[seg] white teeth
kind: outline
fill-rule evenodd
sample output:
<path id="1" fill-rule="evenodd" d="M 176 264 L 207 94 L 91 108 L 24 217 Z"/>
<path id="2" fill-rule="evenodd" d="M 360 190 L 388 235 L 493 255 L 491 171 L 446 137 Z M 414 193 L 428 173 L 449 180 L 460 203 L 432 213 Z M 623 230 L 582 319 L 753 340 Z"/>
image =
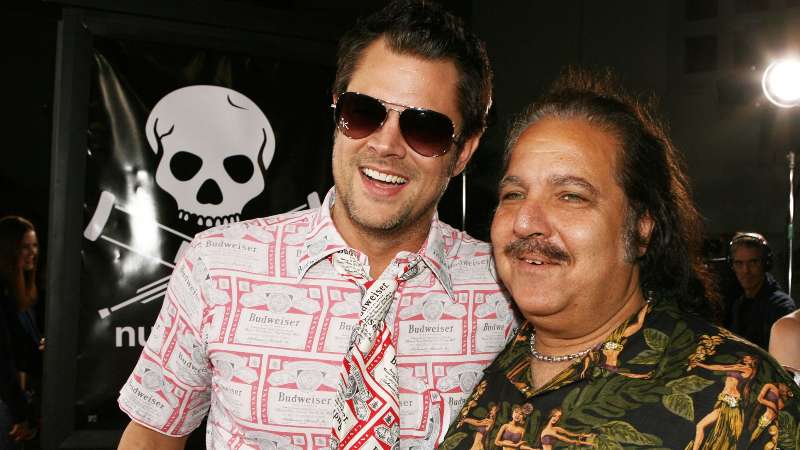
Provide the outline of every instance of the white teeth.
<path id="1" fill-rule="evenodd" d="M 540 260 L 536 260 L 526 259 L 525 261 L 530 264 L 538 265 L 542 265 L 544 263 Z"/>
<path id="2" fill-rule="evenodd" d="M 397 184 L 405 184 L 408 180 L 404 178 L 398 176 L 386 174 L 369 168 L 365 168 L 361 171 L 368 177 L 376 180 L 388 183 Z"/>

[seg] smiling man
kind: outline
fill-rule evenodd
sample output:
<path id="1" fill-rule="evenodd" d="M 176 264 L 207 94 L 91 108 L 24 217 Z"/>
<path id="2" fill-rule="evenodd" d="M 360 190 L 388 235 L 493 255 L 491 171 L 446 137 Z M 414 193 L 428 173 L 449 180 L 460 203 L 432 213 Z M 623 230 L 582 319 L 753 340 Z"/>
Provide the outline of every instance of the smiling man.
<path id="1" fill-rule="evenodd" d="M 549 449 L 566 445 L 606 448 L 670 448 L 681 449 L 794 448 L 799 410 L 793 395 L 800 393 L 766 353 L 734 335 L 703 320 L 699 314 L 710 314 L 706 296 L 714 296 L 698 256 L 700 223 L 676 150 L 646 107 L 621 92 L 609 78 L 571 70 L 521 117 L 512 128 L 507 147 L 506 168 L 499 187 L 499 203 L 493 219 L 491 234 L 498 273 L 527 322 L 485 373 L 442 445 L 449 449 L 470 449 L 476 432 L 503 449 Z M 490 428 L 469 426 L 484 420 L 492 407 L 499 408 Z"/>
<path id="2" fill-rule="evenodd" d="M 206 442 L 209 449 L 247 448 L 312 449 L 434 449 L 486 367 L 501 349 L 516 325 L 510 303 L 493 277 L 491 247 L 439 221 L 435 209 L 450 179 L 464 169 L 479 144 L 491 98 L 491 72 L 482 42 L 463 28 L 461 21 L 429 1 L 396 1 L 361 22 L 340 41 L 337 72 L 332 94 L 333 115 L 337 129 L 333 150 L 334 185 L 320 208 L 214 228 L 197 236 L 179 261 L 169 285 L 162 310 L 134 372 L 121 390 L 119 405 L 132 419 L 119 448 L 182 448 L 186 437 L 208 415 Z"/>

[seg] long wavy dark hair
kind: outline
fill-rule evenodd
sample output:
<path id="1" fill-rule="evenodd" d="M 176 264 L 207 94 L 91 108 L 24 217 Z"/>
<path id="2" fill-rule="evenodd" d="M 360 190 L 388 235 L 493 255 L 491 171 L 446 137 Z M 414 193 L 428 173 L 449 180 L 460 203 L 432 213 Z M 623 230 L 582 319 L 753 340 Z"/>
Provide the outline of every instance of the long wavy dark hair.
<path id="1" fill-rule="evenodd" d="M 8 290 L 16 304 L 17 309 L 22 310 L 31 306 L 35 303 L 38 297 L 38 292 L 36 284 L 36 270 L 19 271 L 19 262 L 24 236 L 30 231 L 35 231 L 33 224 L 28 220 L 18 216 L 7 216 L 0 219 L 0 281 Z"/>
<path id="2" fill-rule="evenodd" d="M 545 118 L 568 119 L 582 119 L 598 126 L 615 136 L 621 145 L 621 156 L 616 178 L 627 198 L 630 220 L 627 227 L 632 229 L 631 245 L 646 246 L 646 252 L 634 259 L 640 268 L 640 285 L 644 291 L 651 291 L 658 297 L 674 299 L 683 310 L 719 318 L 719 298 L 713 278 L 701 259 L 702 221 L 690 193 L 689 183 L 681 157 L 668 136 L 662 122 L 655 116 L 653 98 L 644 100 L 629 94 L 623 89 L 610 71 L 596 72 L 570 67 L 562 74 L 545 95 L 528 107 L 513 124 L 508 136 L 505 159 L 507 166 L 510 152 L 522 133 L 535 122 Z M 648 215 L 655 223 L 649 238 L 639 235 L 635 224 Z"/>

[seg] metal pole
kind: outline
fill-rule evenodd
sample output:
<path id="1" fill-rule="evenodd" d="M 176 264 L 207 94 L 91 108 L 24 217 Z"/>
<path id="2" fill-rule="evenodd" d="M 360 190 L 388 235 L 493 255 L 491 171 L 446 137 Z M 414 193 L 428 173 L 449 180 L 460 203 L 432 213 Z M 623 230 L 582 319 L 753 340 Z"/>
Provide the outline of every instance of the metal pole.
<path id="1" fill-rule="evenodd" d="M 789 210 L 789 215 L 787 231 L 788 257 L 788 282 L 787 291 L 790 296 L 792 295 L 792 278 L 793 256 L 793 234 L 794 206 L 794 180 L 795 158 L 795 152 L 788 152 L 787 156 L 789 167 L 789 202 L 788 206 Z"/>
<path id="2" fill-rule="evenodd" d="M 467 185 L 466 180 L 466 175 L 465 171 L 462 171 L 462 214 L 461 227 L 462 231 L 465 231 L 466 225 L 466 201 L 467 203 L 466 194 Z"/>

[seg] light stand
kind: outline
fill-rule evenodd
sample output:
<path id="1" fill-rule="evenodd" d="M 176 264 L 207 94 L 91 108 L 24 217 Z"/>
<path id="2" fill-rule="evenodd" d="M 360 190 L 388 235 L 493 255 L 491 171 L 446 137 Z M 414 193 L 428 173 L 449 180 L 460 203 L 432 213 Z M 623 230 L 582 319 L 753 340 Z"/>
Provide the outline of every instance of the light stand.
<path id="1" fill-rule="evenodd" d="M 789 108 L 800 105 L 800 60 L 790 58 L 775 61 L 768 66 L 764 73 L 762 80 L 762 89 L 768 100 L 775 105 L 782 108 Z M 794 219 L 794 185 L 795 153 L 791 150 L 787 155 L 789 170 L 789 185 L 787 239 L 788 253 L 788 265 L 787 292 L 791 297 L 792 285 Z"/>

